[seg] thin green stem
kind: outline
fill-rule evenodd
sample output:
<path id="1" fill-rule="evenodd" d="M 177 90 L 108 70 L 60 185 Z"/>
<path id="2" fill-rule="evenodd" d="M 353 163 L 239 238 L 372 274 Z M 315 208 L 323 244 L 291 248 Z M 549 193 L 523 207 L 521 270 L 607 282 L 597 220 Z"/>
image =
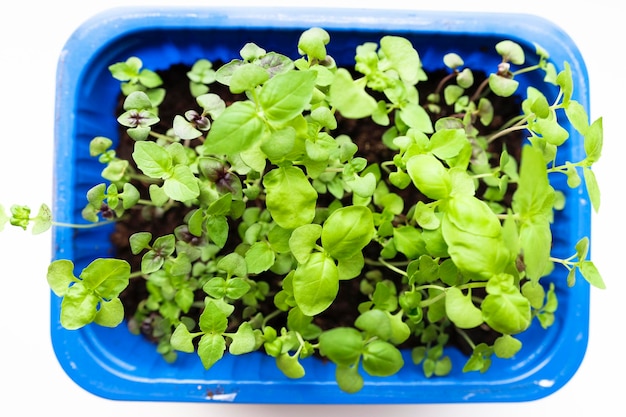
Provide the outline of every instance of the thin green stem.
<path id="1" fill-rule="evenodd" d="M 539 65 L 534 65 L 524 68 L 523 68 L 513 72 L 513 76 L 516 76 L 525 73 L 537 70 L 541 68 Z"/>
<path id="2" fill-rule="evenodd" d="M 136 271 L 134 272 L 133 272 L 129 275 L 129 279 L 140 278 L 145 278 L 145 273 L 144 275 L 142 271 Z"/>
<path id="3" fill-rule="evenodd" d="M 392 271 L 393 271 L 405 277 L 409 275 L 405 272 L 407 271 L 402 270 L 399 268 L 383 259 L 384 258 L 379 257 L 378 260 L 379 263 Z"/>
<path id="4" fill-rule="evenodd" d="M 491 143 L 497 139 L 515 131 L 524 130 L 527 128 L 527 124 L 517 124 L 512 126 L 505 129 L 499 131 L 495 133 L 487 139 L 487 143 Z M 519 123 L 525 120 L 526 119 L 521 119 Z"/>
<path id="5" fill-rule="evenodd" d="M 158 178 L 152 178 L 142 174 L 129 174 L 129 178 L 137 180 L 146 183 L 150 183 L 159 184 L 163 182 L 163 180 Z"/>
<path id="6" fill-rule="evenodd" d="M 473 350 L 476 346 L 474 342 L 473 342 L 467 333 L 463 330 L 459 328 L 456 328 L 456 330 L 467 343 Z"/>
<path id="7" fill-rule="evenodd" d="M 470 102 L 476 102 L 478 98 L 482 95 L 484 91 L 487 87 L 489 82 L 489 78 L 487 76 L 482 82 L 476 90 L 472 97 L 471 96 Z"/>
<path id="8" fill-rule="evenodd" d="M 551 257 L 548 259 L 552 262 L 560 264 L 564 266 L 569 270 L 576 263 L 571 260 L 577 258 L 577 254 L 575 254 L 566 259 Z"/>
<path id="9" fill-rule="evenodd" d="M 261 327 L 264 328 L 270 320 L 279 315 L 283 311 L 282 310 L 277 310 L 279 309 L 275 310 L 264 317 Z"/>
<path id="10" fill-rule="evenodd" d="M 434 304 L 440 300 L 445 297 L 446 294 L 445 291 L 432 298 L 430 298 L 421 302 L 420 303 L 419 305 L 421 308 L 430 306 L 430 305 Z"/>

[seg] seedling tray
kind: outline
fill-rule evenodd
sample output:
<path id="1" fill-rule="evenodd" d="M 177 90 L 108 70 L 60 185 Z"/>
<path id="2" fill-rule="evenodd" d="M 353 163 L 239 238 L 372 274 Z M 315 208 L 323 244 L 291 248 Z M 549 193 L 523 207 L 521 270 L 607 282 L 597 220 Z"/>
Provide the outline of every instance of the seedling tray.
<path id="1" fill-rule="evenodd" d="M 500 59 L 493 48 L 498 41 L 509 38 L 521 44 L 532 58 L 535 41 L 551 53 L 551 61 L 561 70 L 564 60 L 570 63 L 574 77 L 574 99 L 588 108 L 587 73 L 582 57 L 568 35 L 549 21 L 528 15 L 346 9 L 260 8 L 121 8 L 104 12 L 83 23 L 68 40 L 59 58 L 56 105 L 54 195 L 54 214 L 58 221 L 80 223 L 87 189 L 100 181 L 101 164 L 87 152 L 90 140 L 96 135 L 118 138 L 115 110 L 120 86 L 109 74 L 108 65 L 138 55 L 148 69 L 163 70 L 174 64 L 191 64 L 200 58 L 226 62 L 238 57 L 240 48 L 250 40 L 267 49 L 298 57 L 294 47 L 301 32 L 313 26 L 321 26 L 331 34 L 329 52 L 341 65 L 353 61 L 355 46 L 367 41 L 378 41 L 383 35 L 394 34 L 409 37 L 418 51 L 426 69 L 439 69 L 444 53 L 456 51 L 470 68 L 491 71 Z M 341 392 L 335 383 L 334 364 L 311 357 L 303 361 L 307 376 L 297 380 L 288 379 L 276 368 L 273 358 L 257 353 L 240 356 L 227 355 L 207 372 L 195 354 L 181 354 L 175 363 L 167 364 L 149 341 L 130 333 L 125 325 L 112 329 L 91 325 L 76 331 L 63 330 L 59 322 L 60 299 L 52 295 L 51 314 L 51 333 L 54 350 L 62 367 L 78 385 L 95 395 L 116 400 L 151 401 L 326 404 L 508 402 L 529 401 L 544 397 L 559 389 L 574 375 L 584 356 L 588 338 L 589 308 L 589 286 L 581 278 L 573 288 L 566 288 L 566 270 L 557 268 L 549 279 L 558 282 L 559 308 L 554 325 L 546 331 L 536 323 L 520 337 L 524 346 L 513 360 L 495 360 L 487 374 L 461 372 L 466 357 L 451 347 L 448 353 L 455 365 L 450 376 L 425 378 L 420 367 L 411 365 L 410 352 L 404 352 L 406 365 L 396 376 L 385 378 L 365 377 L 365 387 L 355 395 Z M 73 260 L 78 271 L 95 258 L 116 256 L 109 239 L 111 226 L 85 230 L 53 229 L 53 257 Z M 590 234 L 590 203 L 577 191 L 570 191 L 563 182 L 554 185 L 565 193 L 569 205 L 557 214 L 553 227 L 555 255 L 565 257 L 580 238 Z M 570 128 L 570 138 L 559 156 L 565 160 L 580 160 L 584 155 L 582 139 Z M 539 75 L 519 77 L 520 83 L 540 82 Z"/>

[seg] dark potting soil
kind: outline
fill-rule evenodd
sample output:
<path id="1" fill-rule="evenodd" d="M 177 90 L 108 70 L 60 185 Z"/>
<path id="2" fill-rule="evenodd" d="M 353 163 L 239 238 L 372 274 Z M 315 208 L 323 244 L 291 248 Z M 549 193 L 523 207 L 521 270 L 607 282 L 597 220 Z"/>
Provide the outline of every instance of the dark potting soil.
<path id="1" fill-rule="evenodd" d="M 140 270 L 141 255 L 132 255 L 127 239 L 133 234 L 140 231 L 150 231 L 154 237 L 173 233 L 175 228 L 181 224 L 181 219 L 189 209 L 183 206 L 169 210 L 156 220 L 140 210 L 132 210 L 118 222 L 111 239 L 117 250 L 117 256 L 128 261 L 133 271 Z M 167 94 L 159 110 L 160 123 L 152 128 L 158 132 L 164 132 L 169 128 L 174 117 L 190 109 L 199 110 L 196 102 L 189 92 L 187 74 L 188 66 L 176 65 L 160 73 Z M 342 118 L 339 114 L 336 134 L 343 133 L 348 135 L 359 148 L 358 155 L 365 158 L 371 163 L 393 159 L 394 152 L 385 146 L 380 139 L 388 127 L 380 126 L 368 120 L 353 120 Z M 359 291 L 359 278 L 341 282 L 339 293 L 333 305 L 315 319 L 315 323 L 323 329 L 340 326 L 352 326 L 358 314 L 358 304 L 369 299 Z M 503 98 L 490 94 L 489 98 L 499 114 L 489 127 L 489 131 L 495 131 L 507 120 L 520 114 L 521 104 L 519 97 Z M 140 302 L 148 296 L 144 280 L 135 279 L 121 296 L 130 324 Z M 511 155 L 519 159 L 522 137 L 517 133 L 495 142 L 491 151 L 497 156 L 504 143 Z M 429 80 L 419 83 L 420 98 L 425 99 L 436 87 L 439 82 L 449 71 L 441 70 L 428 72 Z M 491 344 L 500 335 L 485 326 L 480 328 L 465 331 L 476 344 L 483 342 Z M 124 128 L 120 128 L 120 142 L 116 151 L 119 157 L 132 161 L 131 155 L 134 142 L 127 135 Z M 268 281 L 274 285 L 260 310 L 266 314 L 274 310 L 273 295 L 278 289 L 281 277 L 267 276 Z M 405 190 L 392 189 L 405 199 L 405 207 L 410 207 L 424 197 L 409 187 Z M 472 352 L 466 341 L 450 326 L 450 341 L 467 355 Z M 215 83 L 210 86 L 212 92 L 219 94 L 228 103 L 243 97 L 230 94 L 228 88 Z M 151 319 L 137 325 L 148 339 L 152 336 Z M 241 309 L 237 309 L 229 319 L 234 330 L 242 320 Z M 276 329 L 285 324 L 286 318 L 284 314 L 275 318 L 271 323 Z M 474 73 L 476 87 L 485 78 L 485 74 Z M 135 183 L 141 193 L 147 198 L 147 185 Z M 417 340 L 409 339 L 402 347 L 417 346 Z M 452 109 L 443 107 L 445 115 L 452 115 Z M 205 293 L 198 293 L 198 300 L 204 299 Z M 117 110 L 119 114 L 124 97 L 120 97 L 120 106 Z M 231 225 L 231 230 L 235 230 L 236 225 Z M 228 244 L 236 246 L 236 241 Z"/>

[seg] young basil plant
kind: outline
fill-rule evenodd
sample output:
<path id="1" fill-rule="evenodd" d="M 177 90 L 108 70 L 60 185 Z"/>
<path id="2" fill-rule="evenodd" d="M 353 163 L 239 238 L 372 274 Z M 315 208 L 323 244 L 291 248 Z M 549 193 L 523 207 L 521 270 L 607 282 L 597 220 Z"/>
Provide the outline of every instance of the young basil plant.
<path id="1" fill-rule="evenodd" d="M 128 321 L 130 329 L 153 340 L 166 361 L 175 361 L 178 352 L 196 353 L 207 370 L 224 356 L 260 351 L 274 358 L 277 366 L 288 378 L 300 378 L 306 374 L 305 357 L 320 356 L 335 364 L 338 387 L 349 393 L 359 392 L 365 384 L 364 374 L 374 377 L 392 376 L 407 366 L 420 366 L 427 377 L 447 375 L 455 365 L 448 354 L 452 332 L 459 334 L 471 351 L 462 371 L 487 371 L 494 357 L 511 359 L 524 347 L 517 337 L 535 322 L 547 329 L 558 314 L 557 289 L 583 278 L 598 289 L 606 286 L 588 254 L 589 240 L 584 236 L 564 260 L 552 254 L 554 214 L 567 203 L 552 178 L 563 174 L 569 187 L 586 189 L 594 211 L 600 207 L 600 191 L 591 167 L 600 159 L 603 138 L 601 117 L 591 123 L 583 106 L 572 98 L 572 70 L 566 62 L 560 73 L 539 46 L 532 65 L 526 65 L 525 49 L 506 39 L 494 46 L 502 61 L 478 84 L 478 73 L 453 52 L 441 57 L 447 72 L 428 95 L 420 90 L 429 76 L 410 40 L 392 35 L 357 46 L 354 65 L 340 67 L 330 54 L 330 34 L 322 28 L 312 28 L 300 34 L 297 60 L 248 42 L 230 62 L 218 67 L 207 59 L 198 60 L 186 73 L 194 104 L 173 119 L 171 127 L 161 132 L 159 113 L 168 89 L 157 73 L 144 67 L 138 56 L 110 66 L 111 75 L 122 83 L 123 110 L 117 119 L 135 145 L 129 160 L 118 155 L 113 140 L 97 135 L 88 150 L 101 163 L 104 182 L 90 188 L 82 214 L 88 225 L 56 225 L 46 204 L 34 216 L 26 206 L 0 207 L 0 230 L 7 223 L 39 234 L 51 227 L 92 227 L 124 220 L 135 211 L 156 223 L 174 209 L 183 212 L 175 229 L 157 236 L 150 229 L 131 234 L 128 244 L 138 266 L 131 271 L 130 259 L 96 259 L 75 277 L 71 260 L 54 260 L 48 271 L 48 284 L 61 299 L 61 325 L 73 330 L 91 323 L 114 327 L 123 321 L 125 311 L 119 296 L 132 281 L 142 280 L 146 295 Z M 388 160 L 367 160 L 355 140 L 337 127 L 345 118 L 385 128 L 383 136 L 371 138 L 387 146 Z M 332 328 L 321 319 L 341 300 L 341 289 L 355 283 L 361 298 L 353 301 L 354 320 Z M 491 127 L 500 110 L 490 97 L 523 96 L 520 112 L 499 127 Z M 569 139 L 567 122 L 584 138 L 584 158 L 563 163 L 558 156 Z M 553 98 L 545 95 L 540 84 L 520 92 L 519 79 L 534 71 L 542 72 L 547 85 L 559 92 Z M 511 143 L 496 146 L 516 131 L 527 134 L 518 156 L 509 153 Z M 497 335 L 493 342 L 472 339 L 470 329 L 487 327 Z M 238 98 L 233 101 L 216 94 L 218 83 Z M 554 279 L 550 272 L 558 267 L 567 270 L 567 279 Z M 401 349 L 410 349 L 411 363 L 406 364 Z"/>

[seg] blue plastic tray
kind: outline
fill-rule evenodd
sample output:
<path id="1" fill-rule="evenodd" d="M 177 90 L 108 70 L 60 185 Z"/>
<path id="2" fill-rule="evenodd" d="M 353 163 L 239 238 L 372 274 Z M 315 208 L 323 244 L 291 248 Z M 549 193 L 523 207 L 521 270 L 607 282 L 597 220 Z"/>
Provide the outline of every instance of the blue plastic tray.
<path id="1" fill-rule="evenodd" d="M 56 104 L 54 213 L 60 222 L 80 222 L 85 192 L 99 181 L 102 165 L 88 155 L 88 142 L 96 135 L 117 138 L 117 125 L 114 113 L 119 86 L 106 67 L 134 55 L 142 59 L 146 67 L 157 70 L 179 63 L 191 64 L 199 58 L 227 61 L 238 56 L 239 49 L 250 40 L 267 49 L 294 56 L 299 34 L 311 26 L 322 26 L 331 33 L 330 54 L 341 64 L 351 62 L 357 45 L 391 33 L 406 36 L 414 43 L 427 69 L 440 68 L 444 52 L 459 52 L 469 67 L 491 70 L 500 58 L 492 51 L 496 41 L 513 39 L 527 48 L 531 58 L 535 41 L 551 52 L 551 59 L 559 69 L 567 59 L 574 74 L 574 97 L 588 109 L 587 73 L 581 55 L 568 35 L 549 21 L 529 15 L 515 15 L 374 10 L 245 8 L 178 8 L 156 9 L 122 8 L 99 14 L 79 27 L 65 45 L 59 60 Z M 191 402 L 230 401 L 245 403 L 438 403 L 527 401 L 547 396 L 564 385 L 576 372 L 584 356 L 588 339 L 589 287 L 581 278 L 571 290 L 565 286 L 566 272 L 559 268 L 551 278 L 558 283 L 560 304 L 555 324 L 546 331 L 535 325 L 521 336 L 524 346 L 514 360 L 495 360 L 487 374 L 460 372 L 465 358 L 450 348 L 455 370 L 448 377 L 426 379 L 420 368 L 412 365 L 407 351 L 405 369 L 389 379 L 367 377 L 363 390 L 356 394 L 341 393 L 334 381 L 334 366 L 313 358 L 305 359 L 306 377 L 291 381 L 275 368 L 274 360 L 261 354 L 227 356 L 207 372 L 195 354 L 181 354 L 176 364 L 166 364 L 150 343 L 129 333 L 124 325 L 112 330 L 92 325 L 78 331 L 66 331 L 59 324 L 60 300 L 52 295 L 51 332 L 54 349 L 63 368 L 78 385 L 96 395 L 110 399 Z M 108 239 L 111 229 L 73 230 L 58 228 L 53 232 L 54 258 L 72 259 L 79 270 L 96 257 L 115 255 Z M 568 208 L 557 216 L 553 229 L 556 254 L 566 258 L 577 239 L 590 234 L 590 206 L 582 193 L 560 185 L 568 200 Z M 579 160 L 584 153 L 579 135 L 572 129 L 562 159 Z M 539 78 L 520 77 L 521 82 L 537 82 Z"/>

